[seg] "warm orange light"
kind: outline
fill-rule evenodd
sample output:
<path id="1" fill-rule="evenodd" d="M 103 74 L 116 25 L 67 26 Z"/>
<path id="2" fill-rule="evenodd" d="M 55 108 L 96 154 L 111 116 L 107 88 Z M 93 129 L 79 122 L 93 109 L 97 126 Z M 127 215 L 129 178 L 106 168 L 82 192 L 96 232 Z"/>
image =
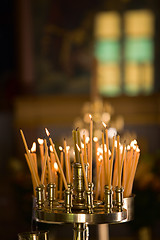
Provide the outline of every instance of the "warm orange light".
<path id="1" fill-rule="evenodd" d="M 70 150 L 70 146 L 66 146 L 66 151 L 68 152 Z"/>
<path id="2" fill-rule="evenodd" d="M 98 147 L 97 152 L 100 154 L 104 153 L 103 152 L 102 148 L 100 147 Z"/>
<path id="3" fill-rule="evenodd" d="M 104 127 L 105 129 L 107 126 L 103 121 L 102 123 L 102 124 Z"/>
<path id="4" fill-rule="evenodd" d="M 98 142 L 98 138 L 96 137 L 94 137 L 93 140 L 94 142 Z"/>
<path id="5" fill-rule="evenodd" d="M 101 162 L 102 162 L 103 158 L 101 154 L 98 158 L 98 161 Z"/>
<path id="6" fill-rule="evenodd" d="M 90 120 L 92 120 L 92 115 L 90 113 L 89 116 Z"/>
<path id="7" fill-rule="evenodd" d="M 38 142 L 41 146 L 43 144 L 44 140 L 39 138 L 38 137 Z"/>
<path id="8" fill-rule="evenodd" d="M 81 147 L 84 148 L 84 144 L 82 143 L 81 142 Z"/>
<path id="9" fill-rule="evenodd" d="M 63 149 L 60 145 L 59 147 L 59 150 L 62 151 L 63 151 Z"/>
<path id="10" fill-rule="evenodd" d="M 33 142 L 31 150 L 31 152 L 36 152 L 36 144 L 37 143 Z"/>
<path id="11" fill-rule="evenodd" d="M 45 128 L 45 130 L 48 137 L 50 134 L 47 128 Z"/>
<path id="12" fill-rule="evenodd" d="M 133 140 L 134 141 L 131 141 L 130 145 L 133 149 L 133 146 L 137 145 L 137 140 Z"/>
<path id="13" fill-rule="evenodd" d="M 51 152 L 53 152 L 53 148 L 51 144 L 50 147 L 49 147 Z"/>
<path id="14" fill-rule="evenodd" d="M 130 145 L 127 145 L 127 150 L 128 152 L 131 148 Z"/>
<path id="15" fill-rule="evenodd" d="M 140 150 L 138 146 L 137 145 L 136 152 L 140 152 Z"/>
<path id="16" fill-rule="evenodd" d="M 58 171 L 58 165 L 55 161 L 54 163 L 54 167 L 55 171 Z"/>
<path id="17" fill-rule="evenodd" d="M 86 137 L 86 143 L 89 143 L 90 139 L 89 137 Z"/>

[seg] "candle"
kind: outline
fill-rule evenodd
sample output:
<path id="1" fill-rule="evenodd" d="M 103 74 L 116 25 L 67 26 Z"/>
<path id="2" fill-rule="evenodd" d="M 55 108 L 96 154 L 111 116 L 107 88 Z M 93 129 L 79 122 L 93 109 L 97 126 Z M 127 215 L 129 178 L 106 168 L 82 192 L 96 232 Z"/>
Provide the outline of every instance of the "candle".
<path id="1" fill-rule="evenodd" d="M 84 150 L 84 163 L 87 164 L 87 158 L 86 145 L 86 138 L 85 134 L 83 134 L 83 138 Z"/>
<path id="2" fill-rule="evenodd" d="M 56 191 L 56 199 L 58 195 L 58 165 L 55 161 L 54 165 L 55 177 Z"/>
<path id="3" fill-rule="evenodd" d="M 90 175 L 89 178 L 90 176 L 89 180 L 91 184 L 92 182 L 92 145 L 93 131 L 93 122 L 91 114 L 89 114 L 90 120 Z"/>
<path id="4" fill-rule="evenodd" d="M 111 157 L 110 162 L 110 166 L 109 179 L 109 188 L 111 188 L 112 175 L 113 167 L 114 152 L 115 144 L 115 136 L 113 136 L 112 147 Z"/>
<path id="5" fill-rule="evenodd" d="M 75 157 L 76 162 L 79 162 L 78 151 L 76 146 L 77 142 L 76 135 L 76 130 L 73 130 L 72 133 L 73 141 L 74 145 Z"/>
<path id="6" fill-rule="evenodd" d="M 119 173 L 119 177 L 118 175 L 119 179 L 118 182 L 118 186 L 121 186 L 121 182 L 122 168 L 124 159 L 125 149 L 125 144 L 123 144 L 122 154 L 121 155 L 120 162 L 120 166 L 119 166 L 120 168 Z"/>
<path id="7" fill-rule="evenodd" d="M 52 178 L 52 179 L 55 184 L 55 171 L 54 167 L 55 159 L 55 154 L 54 154 L 52 146 L 50 144 L 49 150 L 50 148 L 50 156 L 51 164 Z"/>
<path id="8" fill-rule="evenodd" d="M 102 159 L 100 154 L 97 164 L 97 170 L 98 168 L 97 173 L 96 186 L 96 190 L 95 199 L 98 199 L 99 191 L 100 176 L 101 172 L 101 167 Z"/>
<path id="9" fill-rule="evenodd" d="M 41 166 L 41 171 L 43 167 L 44 157 L 44 140 L 39 138 L 38 139 L 38 140 L 40 152 Z"/>
<path id="10" fill-rule="evenodd" d="M 118 134 L 117 139 L 117 154 L 118 168 L 118 187 L 121 187 L 120 174 L 121 163 L 120 162 L 120 137 Z"/>
<path id="11" fill-rule="evenodd" d="M 46 164 L 48 156 L 48 148 L 46 139 L 44 139 L 45 152 L 44 161 L 42 172 L 41 177 L 41 183 L 44 184 L 44 181 L 46 169 Z"/>
<path id="12" fill-rule="evenodd" d="M 140 154 L 140 148 L 139 150 L 138 145 L 136 148 L 134 161 L 133 163 L 133 167 L 131 168 L 129 181 L 126 183 L 126 188 L 124 192 L 124 196 L 127 197 L 129 197 L 130 196 L 132 192 L 133 182 L 136 170 L 137 167 Z"/>
<path id="13" fill-rule="evenodd" d="M 69 163 L 67 152 L 66 145 L 66 141 L 64 138 L 64 147 L 65 159 L 66 173 L 67 183 L 70 184 L 71 183 L 70 176 Z"/>
<path id="14" fill-rule="evenodd" d="M 87 192 L 89 190 L 88 187 L 88 183 L 85 170 L 84 163 L 81 150 L 80 149 L 78 145 L 76 145 L 78 150 L 80 153 L 80 157 L 82 168 L 84 179 L 85 187 Z"/>
<path id="15" fill-rule="evenodd" d="M 60 199 L 62 199 L 62 190 L 63 184 L 62 179 L 62 175 L 60 175 L 60 185 L 59 189 L 60 193 Z M 59 147 L 60 151 L 61 151 L 60 154 L 61 166 L 63 170 L 63 148 L 61 147 Z"/>
<path id="16" fill-rule="evenodd" d="M 51 169 L 51 165 L 50 158 L 48 155 L 47 160 L 48 170 L 49 182 L 49 183 L 53 183 L 52 173 Z"/>
<path id="17" fill-rule="evenodd" d="M 30 153 L 31 151 L 31 154 L 33 162 L 33 166 L 34 166 L 38 181 L 40 183 L 39 177 L 38 174 L 37 160 L 36 149 L 36 144 L 37 143 L 33 142 L 32 147 Z"/>
<path id="18" fill-rule="evenodd" d="M 36 185 L 37 187 L 39 183 L 37 178 L 35 170 L 33 165 L 32 160 L 30 153 L 28 149 L 27 143 L 24 136 L 23 132 L 20 128 L 20 131 L 24 145 L 26 150 L 27 156 L 29 160 L 32 170 L 34 178 Z"/>
<path id="19" fill-rule="evenodd" d="M 51 138 L 49 136 L 49 140 L 54 152 L 57 163 L 59 168 L 60 172 L 61 173 L 65 188 L 67 191 L 68 188 L 66 179 L 64 175 L 63 170 L 61 166 L 59 158 L 56 151 L 55 147 Z"/>
<path id="20" fill-rule="evenodd" d="M 104 184 L 107 184 L 107 175 L 106 162 L 105 150 L 104 137 L 104 133 L 102 130 L 102 142 L 103 156 L 103 161 L 104 173 L 104 177 L 105 181 Z"/>
<path id="21" fill-rule="evenodd" d="M 30 163 L 30 162 L 26 153 L 25 152 L 25 156 L 30 172 L 31 172 L 31 176 L 33 188 L 34 197 L 36 194 L 36 190 L 35 192 L 36 186 L 36 184 L 33 172 L 32 173 L 32 169 Z"/>

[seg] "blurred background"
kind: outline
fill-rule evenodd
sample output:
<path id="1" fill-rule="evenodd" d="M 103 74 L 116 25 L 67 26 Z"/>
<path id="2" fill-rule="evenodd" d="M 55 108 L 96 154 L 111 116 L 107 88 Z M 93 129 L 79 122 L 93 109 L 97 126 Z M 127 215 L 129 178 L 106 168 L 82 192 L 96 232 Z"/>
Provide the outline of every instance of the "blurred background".
<path id="1" fill-rule="evenodd" d="M 131 223 L 122 224 L 109 226 L 110 240 L 126 239 L 131 240 L 137 239 L 141 240 L 160 239 L 160 233 L 160 101 L 160 82 L 159 78 L 160 70 L 160 2 L 156 0 L 92 0 L 78 2 L 71 0 L 67 1 L 63 0 L 7 0 L 1 2 L 0 13 L 0 24 L 1 28 L 0 41 L 0 206 L 0 232 L 2 240 L 17 239 L 18 232 L 30 231 L 32 210 L 32 185 L 29 171 L 24 156 L 24 147 L 18 130 L 23 128 L 29 147 L 38 137 L 43 138 L 45 134 L 44 130 L 45 126 L 51 131 L 54 141 L 61 144 L 63 137 L 70 139 L 73 127 L 84 127 L 86 114 L 92 112 L 95 121 L 104 118 L 108 120 L 108 124 L 119 132 L 123 139 L 129 140 L 136 137 L 141 150 L 141 156 L 134 184 L 135 202 L 135 220 Z M 64 235 L 57 235 L 59 239 L 71 239 L 72 229 Z M 90 239 L 97 239 L 95 233 Z M 60 228 L 57 227 L 60 234 Z"/>

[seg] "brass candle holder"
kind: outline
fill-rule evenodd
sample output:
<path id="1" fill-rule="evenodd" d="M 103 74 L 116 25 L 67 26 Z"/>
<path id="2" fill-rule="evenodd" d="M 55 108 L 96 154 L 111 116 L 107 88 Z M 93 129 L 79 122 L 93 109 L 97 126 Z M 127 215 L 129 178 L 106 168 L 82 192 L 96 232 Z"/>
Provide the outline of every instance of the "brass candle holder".
<path id="1" fill-rule="evenodd" d="M 86 191 L 84 183 L 84 179 L 80 163 L 75 163 L 74 166 L 73 189 L 72 190 L 72 185 L 68 185 L 68 189 L 64 191 L 64 200 L 58 201 L 58 199 L 55 199 L 54 190 L 53 184 L 49 184 L 46 189 L 43 186 L 37 187 L 36 189 L 37 193 L 36 198 L 35 217 L 35 221 L 40 222 L 53 224 L 66 223 L 72 223 L 74 232 L 73 237 L 74 240 L 84 240 L 88 239 L 89 235 L 88 224 L 101 224 L 108 223 L 108 224 L 125 222 L 129 221 L 133 219 L 133 213 L 132 209 L 134 204 L 134 197 L 129 197 L 126 202 L 123 198 L 123 188 L 119 188 L 117 187 L 113 190 L 107 186 L 105 186 L 104 191 L 104 201 L 99 202 L 99 201 L 94 199 L 93 187 L 93 183 L 88 184 L 88 191 Z M 113 200 L 113 192 L 115 191 L 116 200 Z M 42 196 L 47 194 L 48 198 L 44 199 L 43 200 Z M 44 195 L 44 188 L 46 193 Z"/>

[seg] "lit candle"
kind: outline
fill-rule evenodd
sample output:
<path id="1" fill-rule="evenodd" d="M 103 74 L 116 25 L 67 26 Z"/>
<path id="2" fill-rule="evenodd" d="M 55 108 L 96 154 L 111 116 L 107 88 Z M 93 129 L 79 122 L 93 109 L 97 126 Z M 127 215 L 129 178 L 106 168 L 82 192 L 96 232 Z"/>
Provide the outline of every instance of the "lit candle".
<path id="1" fill-rule="evenodd" d="M 99 146 L 98 142 L 98 138 L 96 137 L 94 137 L 93 140 L 95 143 L 95 148 L 96 162 L 96 177 L 98 177 L 98 167 L 99 169 L 98 164 L 99 166 L 98 161 L 99 163 L 98 156 L 98 146 Z"/>
<path id="2" fill-rule="evenodd" d="M 69 165 L 69 161 L 67 151 L 66 141 L 64 138 L 64 148 L 65 158 L 66 172 L 67 183 L 70 184 L 71 183 L 70 174 Z"/>
<path id="3" fill-rule="evenodd" d="M 103 156 L 103 161 L 104 173 L 104 177 L 105 181 L 104 184 L 107 184 L 107 174 L 106 161 L 105 150 L 104 137 L 104 133 L 102 130 L 102 142 Z"/>
<path id="4" fill-rule="evenodd" d="M 44 140 L 39 138 L 38 139 L 38 140 L 40 152 L 41 166 L 41 171 L 43 167 L 44 157 Z"/>
<path id="5" fill-rule="evenodd" d="M 79 162 L 78 151 L 76 146 L 77 142 L 76 130 L 73 130 L 72 133 L 73 141 L 74 145 L 75 157 L 76 162 Z"/>
<path id="6" fill-rule="evenodd" d="M 31 150 L 31 154 L 33 162 L 33 163 L 36 173 L 38 181 L 39 182 L 38 170 L 37 163 L 36 147 L 36 144 L 37 143 L 33 142 Z"/>
<path id="7" fill-rule="evenodd" d="M 82 168 L 84 179 L 85 187 L 87 192 L 89 190 L 88 187 L 88 183 L 85 170 L 84 163 L 81 150 L 80 149 L 78 145 L 76 145 L 78 150 L 80 153 L 80 157 Z"/>
<path id="8" fill-rule="evenodd" d="M 55 174 L 55 178 L 56 190 L 56 197 L 57 199 L 58 191 L 58 165 L 55 161 L 54 166 Z"/>
<path id="9" fill-rule="evenodd" d="M 98 199 L 99 192 L 99 188 L 100 178 L 101 170 L 102 156 L 100 155 L 98 159 L 97 166 L 97 173 L 96 186 L 96 190 L 95 199 Z"/>
<path id="10" fill-rule="evenodd" d="M 91 184 L 92 182 L 92 145 L 93 131 L 93 122 L 91 114 L 89 114 L 90 120 L 90 177 L 89 175 L 90 179 L 89 180 Z"/>
<path id="11" fill-rule="evenodd" d="M 68 190 L 67 182 L 65 177 L 64 174 L 63 170 L 61 166 L 59 158 L 54 145 L 52 140 L 51 137 L 49 137 L 50 134 L 47 129 L 46 133 L 49 138 L 50 143 L 53 149 L 53 151 L 55 155 L 56 160 L 61 174 L 63 179 L 64 185 L 66 190 Z"/>
<path id="12" fill-rule="evenodd" d="M 114 152 L 115 144 L 115 136 L 113 136 L 112 149 L 110 163 L 110 167 L 109 180 L 109 188 L 111 188 L 112 175 L 113 167 Z"/>
<path id="13" fill-rule="evenodd" d="M 23 132 L 20 128 L 20 131 L 24 145 L 26 150 L 27 156 L 29 160 L 32 170 L 34 178 L 36 185 L 37 187 L 39 183 L 38 182 L 38 181 L 35 170 L 33 165 L 31 156 L 28 148 L 27 143 L 24 136 Z"/>
<path id="14" fill-rule="evenodd" d="M 83 133 L 83 137 L 84 151 L 84 163 L 87 164 L 87 159 L 86 146 L 86 138 L 85 133 Z"/>
<path id="15" fill-rule="evenodd" d="M 60 199 L 62 199 L 62 192 L 63 184 L 62 179 L 62 175 L 60 175 L 60 185 L 59 189 L 60 193 Z M 63 170 L 63 148 L 61 147 L 59 147 L 60 153 L 61 166 Z"/>
<path id="16" fill-rule="evenodd" d="M 121 187 L 120 174 L 121 163 L 120 162 L 120 137 L 118 134 L 117 139 L 117 154 L 118 168 L 118 187 Z"/>
<path id="17" fill-rule="evenodd" d="M 44 139 L 45 152 L 44 161 L 42 172 L 41 177 L 41 183 L 44 184 L 44 181 L 46 169 L 46 164 L 48 156 L 48 148 L 46 139 Z"/>

